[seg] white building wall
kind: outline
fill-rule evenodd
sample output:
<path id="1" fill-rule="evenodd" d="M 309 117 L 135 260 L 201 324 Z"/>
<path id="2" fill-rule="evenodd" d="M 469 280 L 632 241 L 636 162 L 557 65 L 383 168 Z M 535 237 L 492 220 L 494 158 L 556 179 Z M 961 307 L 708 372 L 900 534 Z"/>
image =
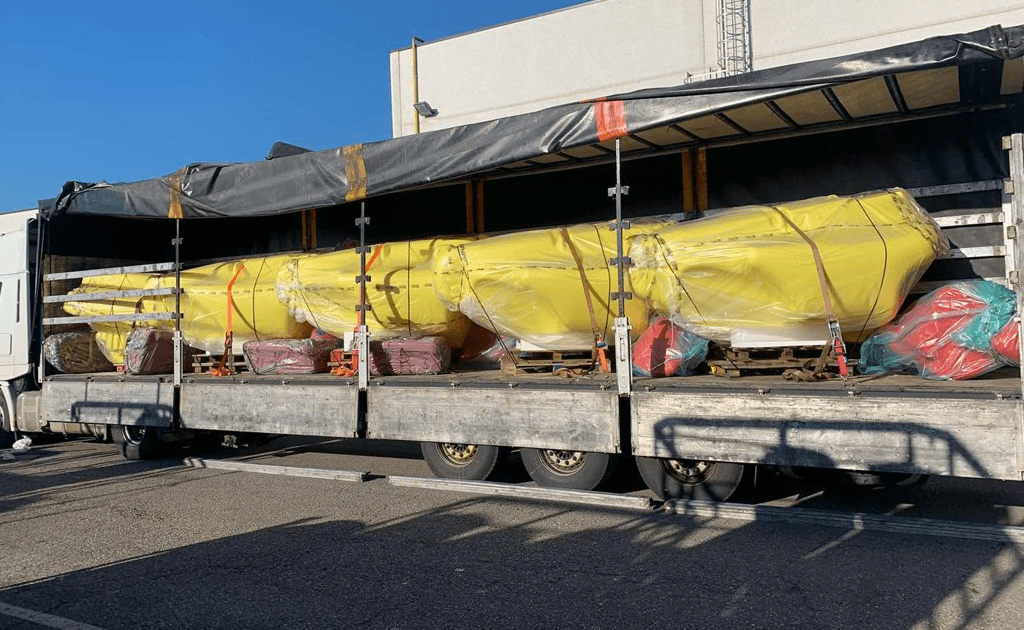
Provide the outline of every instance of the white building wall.
<path id="1" fill-rule="evenodd" d="M 1024 0 L 906 0 L 902 1 L 884 0 L 751 0 L 751 22 L 753 37 L 754 69 L 763 69 L 818 58 L 828 58 L 916 41 L 929 37 L 974 31 L 997 24 L 1008 26 L 1024 25 Z"/>
<path id="2" fill-rule="evenodd" d="M 599 0 L 520 21 L 418 46 L 419 97 L 440 112 L 436 118 L 420 120 L 422 131 L 494 119 L 594 97 L 656 85 L 683 84 L 688 72 L 703 72 L 717 60 L 714 13 L 715 0 Z M 407 49 L 391 53 L 393 135 L 412 134 L 414 121 L 411 51 Z"/>
<path id="3" fill-rule="evenodd" d="M 418 46 L 419 97 L 440 112 L 436 118 L 421 119 L 421 131 L 440 129 L 534 111 L 556 105 L 644 88 L 680 85 L 692 75 L 703 75 L 718 64 L 717 0 L 598 0 L 555 12 Z M 751 23 L 754 70 L 870 50 L 935 36 L 976 30 L 995 24 L 1024 25 L 1024 0 L 985 0 L 981 3 L 952 0 L 751 0 Z M 412 66 L 409 48 L 391 54 L 393 136 L 413 134 L 414 124 Z"/>

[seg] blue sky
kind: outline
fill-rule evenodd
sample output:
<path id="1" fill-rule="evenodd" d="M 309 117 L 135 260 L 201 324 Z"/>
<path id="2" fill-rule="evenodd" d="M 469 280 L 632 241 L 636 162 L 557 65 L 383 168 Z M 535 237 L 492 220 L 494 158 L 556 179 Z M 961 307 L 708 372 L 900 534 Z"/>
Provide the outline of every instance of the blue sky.
<path id="1" fill-rule="evenodd" d="M 261 160 L 278 139 L 315 150 L 390 137 L 389 51 L 408 46 L 413 34 L 429 41 L 581 3 L 577 0 L 435 0 L 431 2 L 384 0 L 373 2 L 310 0 L 293 2 L 186 0 L 171 2 L 0 0 L 0 212 L 35 207 L 36 200 L 56 196 L 65 181 L 133 181 L 161 176 L 191 162 L 246 161 Z"/>

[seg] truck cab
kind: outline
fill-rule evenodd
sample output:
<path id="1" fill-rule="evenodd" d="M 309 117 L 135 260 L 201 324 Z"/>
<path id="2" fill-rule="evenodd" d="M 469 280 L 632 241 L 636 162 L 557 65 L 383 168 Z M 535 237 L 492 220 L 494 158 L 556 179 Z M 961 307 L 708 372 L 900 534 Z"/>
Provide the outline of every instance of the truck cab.
<path id="1" fill-rule="evenodd" d="M 0 215 L 0 391 L 2 398 L 0 409 L 0 428 L 4 433 L 4 440 L 13 426 L 12 420 L 16 393 L 24 380 L 32 371 L 29 353 L 31 333 L 30 298 L 32 236 L 38 213 L 35 209 Z"/>

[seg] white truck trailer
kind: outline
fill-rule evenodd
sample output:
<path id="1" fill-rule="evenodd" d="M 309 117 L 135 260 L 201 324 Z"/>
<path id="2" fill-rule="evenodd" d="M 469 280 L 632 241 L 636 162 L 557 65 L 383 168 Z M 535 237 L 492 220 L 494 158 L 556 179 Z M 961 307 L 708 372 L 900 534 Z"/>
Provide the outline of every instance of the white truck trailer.
<path id="1" fill-rule="evenodd" d="M 371 377 L 363 362 L 356 377 L 186 374 L 179 359 L 172 375 L 135 376 L 117 372 L 58 374 L 42 359 L 41 340 L 58 326 L 83 322 L 63 319 L 55 312 L 81 277 L 127 271 L 181 270 L 211 260 L 339 245 L 365 229 L 370 242 L 459 233 L 492 232 L 605 220 L 620 228 L 628 217 L 666 214 L 685 222 L 718 208 L 897 187 L 908 189 L 942 227 L 954 247 L 925 276 L 917 295 L 950 279 L 987 278 L 1012 288 L 1022 309 L 1020 229 L 1024 228 L 1024 27 L 991 29 L 691 85 L 632 93 L 484 123 L 327 151 L 275 150 L 267 161 L 247 164 L 192 164 L 165 178 L 120 185 L 68 183 L 58 198 L 4 221 L 0 243 L 0 407 L 4 432 L 111 434 L 128 457 L 149 457 L 162 442 L 201 432 L 247 432 L 418 441 L 433 472 L 444 477 L 485 479 L 506 448 L 520 449 L 531 475 L 542 485 L 591 489 L 602 481 L 618 457 L 635 456 L 644 479 L 659 496 L 726 499 L 754 465 L 1024 481 L 1024 420 L 1021 369 L 1008 367 L 971 381 L 931 381 L 909 374 L 802 382 L 776 376 L 636 378 L 630 374 L 626 344 L 619 344 L 614 373 L 564 379 L 487 370 L 434 375 Z M 619 321 L 616 334 L 625 335 L 629 322 Z M 374 223 L 358 220 L 363 208 Z M 620 250 L 615 265 L 629 264 Z"/>

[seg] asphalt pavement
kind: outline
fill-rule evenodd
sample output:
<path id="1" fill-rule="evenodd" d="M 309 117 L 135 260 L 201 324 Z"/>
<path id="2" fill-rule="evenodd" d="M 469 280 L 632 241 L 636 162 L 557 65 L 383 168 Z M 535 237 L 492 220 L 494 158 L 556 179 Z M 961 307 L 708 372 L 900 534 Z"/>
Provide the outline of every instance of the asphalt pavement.
<path id="1" fill-rule="evenodd" d="M 388 475 L 430 477 L 416 445 L 289 438 L 243 449 L 182 448 L 156 461 L 128 462 L 110 445 L 80 440 L 39 444 L 13 461 L 0 461 L 0 628 L 80 630 L 134 628 L 364 628 L 368 629 L 551 628 L 986 628 L 1014 630 L 1024 627 L 1024 547 L 1010 537 L 974 540 L 952 535 L 923 535 L 797 522 L 750 521 L 706 514 L 608 508 L 390 485 Z M 1024 525 L 1024 486 L 1015 483 L 936 479 L 921 487 L 863 492 L 765 477 L 760 489 L 740 499 L 744 505 L 934 520 L 992 527 Z M 269 465 L 369 472 L 369 481 L 355 482 L 183 466 L 183 457 L 229 459 Z M 626 465 L 612 489 L 627 496 L 652 497 Z M 512 457 L 502 479 L 507 484 L 531 485 Z"/>

